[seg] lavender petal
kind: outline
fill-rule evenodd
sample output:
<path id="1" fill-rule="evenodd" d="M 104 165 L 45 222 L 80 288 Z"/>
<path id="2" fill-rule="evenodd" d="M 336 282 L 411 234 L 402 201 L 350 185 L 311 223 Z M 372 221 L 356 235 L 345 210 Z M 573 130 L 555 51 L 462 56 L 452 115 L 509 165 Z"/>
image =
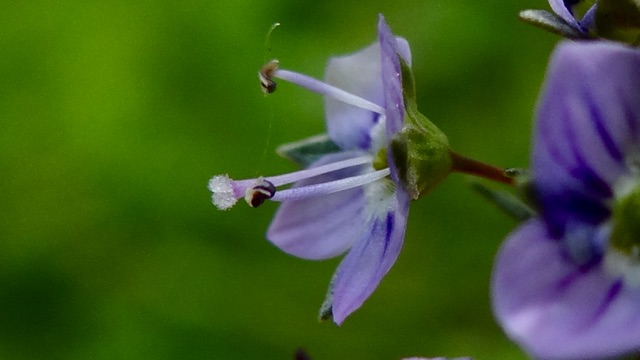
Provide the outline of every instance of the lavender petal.
<path id="1" fill-rule="evenodd" d="M 640 52 L 617 44 L 605 42 L 589 43 L 566 42 L 559 46 L 552 57 L 544 90 L 538 104 L 533 163 L 534 182 L 542 201 L 543 209 L 547 210 L 545 216 L 567 222 L 559 214 L 575 212 L 565 206 L 572 206 L 573 201 L 559 202 L 558 198 L 565 198 L 568 193 L 603 203 L 612 196 L 615 181 L 628 170 L 627 157 L 635 155 L 637 142 L 640 137 L 640 80 Z M 596 223 L 603 218 L 595 218 Z"/>
<path id="2" fill-rule="evenodd" d="M 553 11 L 565 21 L 577 30 L 583 32 L 582 28 L 579 23 L 575 18 L 571 11 L 567 7 L 564 0 L 549 0 L 549 3 Z"/>
<path id="3" fill-rule="evenodd" d="M 360 235 L 357 242 L 340 264 L 334 275 L 332 305 L 333 319 L 339 325 L 354 311 L 359 308 L 375 289 L 394 263 L 402 247 L 409 207 L 409 196 L 403 189 L 397 188 L 395 192 L 380 193 L 376 194 L 385 202 L 389 201 L 391 205 L 383 210 L 370 208 L 375 206 L 373 202 L 368 203 L 368 211 L 375 210 L 367 220 L 367 224 Z"/>
<path id="4" fill-rule="evenodd" d="M 384 90 L 381 75 L 380 46 L 377 42 L 353 54 L 330 59 L 325 74 L 325 82 L 381 106 L 384 106 Z M 375 145 L 372 130 L 381 118 L 379 114 L 344 103 L 326 96 L 325 103 L 328 133 L 332 140 L 343 149 L 359 149 L 368 150 Z M 398 38 L 398 50 L 410 60 L 410 53 L 408 43 L 403 39 Z"/>
<path id="5" fill-rule="evenodd" d="M 627 289 L 616 279 L 605 273 L 599 265 L 586 270 L 579 268 L 564 255 L 560 244 L 550 239 L 544 224 L 537 219 L 526 223 L 509 236 L 499 253 L 492 280 L 492 293 L 494 313 L 508 335 L 522 346 L 535 358 L 554 359 L 580 359 L 607 358 L 640 349 L 640 295 L 636 289 Z"/>
<path id="6" fill-rule="evenodd" d="M 380 44 L 381 66 L 382 85 L 384 98 L 383 98 L 386 115 L 386 126 L 388 139 L 402 129 L 404 117 L 404 105 L 402 87 L 401 70 L 398 46 L 395 36 L 391 32 L 382 15 L 379 15 L 378 34 Z"/>
<path id="7" fill-rule="evenodd" d="M 295 256 L 308 259 L 324 259 L 334 257 L 343 253 L 349 249 L 357 239 L 363 228 L 365 200 L 363 188 L 359 187 L 324 196 L 284 202 L 279 208 L 267 232 L 267 238 L 278 247 L 284 251 Z M 358 175 L 372 170 L 369 165 L 363 165 L 318 176 L 310 179 L 297 182 L 294 186 L 301 186 L 326 182 Z M 349 152 L 343 152 L 335 154 L 326 155 L 312 165 L 314 167 L 347 159 L 359 153 Z"/>
<path id="8" fill-rule="evenodd" d="M 380 64 L 379 59 L 379 48 L 377 44 L 373 44 L 354 54 L 330 58 L 325 74 L 325 82 L 329 84 L 382 106 L 382 86 L 379 74 Z M 343 149 L 369 149 L 372 144 L 371 131 L 379 120 L 379 114 L 344 103 L 329 97 L 325 97 L 325 103 L 328 133 L 332 140 Z"/>

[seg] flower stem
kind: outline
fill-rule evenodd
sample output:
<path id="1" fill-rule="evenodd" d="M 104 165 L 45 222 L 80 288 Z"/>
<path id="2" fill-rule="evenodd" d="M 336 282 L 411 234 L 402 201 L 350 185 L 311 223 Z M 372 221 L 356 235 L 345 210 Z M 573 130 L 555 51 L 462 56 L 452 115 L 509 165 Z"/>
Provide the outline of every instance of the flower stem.
<path id="1" fill-rule="evenodd" d="M 452 171 L 462 173 L 468 174 L 513 186 L 515 183 L 514 178 L 507 175 L 504 169 L 498 167 L 483 163 L 479 161 L 465 157 L 455 152 L 451 151 L 450 152 L 452 163 Z"/>

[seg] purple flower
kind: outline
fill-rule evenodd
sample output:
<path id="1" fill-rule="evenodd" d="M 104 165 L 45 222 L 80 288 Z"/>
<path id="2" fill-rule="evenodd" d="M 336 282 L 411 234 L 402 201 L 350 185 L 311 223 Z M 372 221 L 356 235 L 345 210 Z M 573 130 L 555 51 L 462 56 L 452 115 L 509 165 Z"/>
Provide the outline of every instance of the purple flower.
<path id="1" fill-rule="evenodd" d="M 242 196 L 254 207 L 268 199 L 283 202 L 267 232 L 267 238 L 285 252 L 305 259 L 326 259 L 348 252 L 335 273 L 323 311 L 325 316 L 333 316 L 335 323 L 340 324 L 368 298 L 394 263 L 402 247 L 409 207 L 410 195 L 400 184 L 392 156 L 385 151 L 392 137 L 403 128 L 404 114 L 400 55 L 406 64 L 411 63 L 409 45 L 404 39 L 394 37 L 381 15 L 378 25 L 378 42 L 354 54 L 331 59 L 327 68 L 325 83 L 287 70 L 278 69 L 276 62 L 272 63 L 261 72 L 261 81 L 266 92 L 271 92 L 276 88 L 271 78 L 279 78 L 309 89 L 325 96 L 327 129 L 330 140 L 316 138 L 285 147 L 284 153 L 302 153 L 319 144 L 334 150 L 328 153 L 321 151 L 305 170 L 283 175 L 248 180 L 234 181 L 224 175 L 214 177 L 209 184 L 214 204 L 221 209 L 228 209 Z M 281 190 L 275 188 L 291 183 L 292 188 Z"/>
<path id="2" fill-rule="evenodd" d="M 548 359 L 581 359 L 606 358 L 640 350 L 640 50 L 605 41 L 588 43 L 562 43 L 556 50 L 550 62 L 546 83 L 539 102 L 532 159 L 532 182 L 541 217 L 526 222 L 510 235 L 499 254 L 493 276 L 492 293 L 495 315 L 509 336 L 534 357 Z"/>

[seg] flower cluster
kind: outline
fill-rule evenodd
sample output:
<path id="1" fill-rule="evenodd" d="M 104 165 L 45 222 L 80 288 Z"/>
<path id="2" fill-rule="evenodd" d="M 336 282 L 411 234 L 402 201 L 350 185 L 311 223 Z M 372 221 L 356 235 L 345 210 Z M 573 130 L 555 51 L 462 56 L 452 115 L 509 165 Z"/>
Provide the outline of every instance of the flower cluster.
<path id="1" fill-rule="evenodd" d="M 446 136 L 418 111 L 408 41 L 394 36 L 381 15 L 378 24 L 378 41 L 357 53 L 330 59 L 323 82 L 282 68 L 277 60 L 267 63 L 258 74 L 265 95 L 276 91 L 276 79 L 288 81 L 325 96 L 327 133 L 283 146 L 277 152 L 305 168 L 293 173 L 236 181 L 223 174 L 213 177 L 209 182 L 213 203 L 222 211 L 230 208 L 242 197 L 253 208 L 268 200 L 283 202 L 267 232 L 267 238 L 283 251 L 305 259 L 325 259 L 347 253 L 332 278 L 319 317 L 332 319 L 339 325 L 370 296 L 397 259 L 403 243 L 411 200 L 421 198 L 453 172 L 460 172 L 518 187 L 529 196 L 521 200 L 509 199 L 509 208 L 521 206 L 524 221 L 507 239 L 498 254 L 493 275 L 491 293 L 495 317 L 508 335 L 533 357 L 544 359 L 595 359 L 615 357 L 640 352 L 640 48 L 640 3 L 636 0 L 548 1 L 553 12 L 527 9 L 520 14 L 521 19 L 576 41 L 563 41 L 553 52 L 537 106 L 530 172 L 498 168 L 461 156 L 450 149 Z M 500 205 L 507 203 L 498 197 L 491 198 Z"/>

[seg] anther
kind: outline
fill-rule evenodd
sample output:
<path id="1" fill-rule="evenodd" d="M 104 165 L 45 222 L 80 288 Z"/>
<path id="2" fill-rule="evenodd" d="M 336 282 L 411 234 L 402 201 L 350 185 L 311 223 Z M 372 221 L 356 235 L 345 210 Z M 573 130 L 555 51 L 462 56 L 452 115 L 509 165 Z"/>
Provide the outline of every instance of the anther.
<path id="1" fill-rule="evenodd" d="M 278 69 L 279 65 L 279 61 L 274 59 L 269 62 L 262 67 L 259 72 L 259 77 L 261 88 L 264 94 L 270 94 L 275 92 L 277 84 L 272 80 L 272 76 L 274 72 Z"/>
<path id="2" fill-rule="evenodd" d="M 245 196 L 245 201 L 252 207 L 258 207 L 263 204 L 266 200 L 270 199 L 275 195 L 276 189 L 274 185 L 270 181 L 260 178 L 259 178 L 254 186 L 246 189 Z"/>

